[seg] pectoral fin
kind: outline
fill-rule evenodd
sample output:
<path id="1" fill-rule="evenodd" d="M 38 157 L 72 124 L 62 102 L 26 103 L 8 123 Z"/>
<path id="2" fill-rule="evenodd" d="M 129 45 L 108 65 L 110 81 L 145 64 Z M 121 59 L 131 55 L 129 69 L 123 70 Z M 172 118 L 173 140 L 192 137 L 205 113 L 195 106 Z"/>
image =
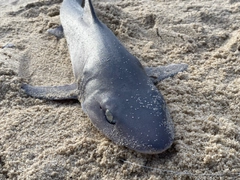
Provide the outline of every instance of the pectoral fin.
<path id="1" fill-rule="evenodd" d="M 188 67 L 188 65 L 183 63 L 184 64 L 171 64 L 166 66 L 150 67 L 146 67 L 144 68 L 148 76 L 152 79 L 154 83 L 158 82 L 166 78 L 171 77 L 175 75 L 179 72 L 185 71 Z"/>
<path id="2" fill-rule="evenodd" d="M 77 99 L 79 93 L 77 84 L 75 83 L 73 84 L 61 86 L 33 86 L 26 84 L 22 85 L 22 88 L 26 94 L 33 97 L 42 99 L 55 100 L 62 100 Z"/>

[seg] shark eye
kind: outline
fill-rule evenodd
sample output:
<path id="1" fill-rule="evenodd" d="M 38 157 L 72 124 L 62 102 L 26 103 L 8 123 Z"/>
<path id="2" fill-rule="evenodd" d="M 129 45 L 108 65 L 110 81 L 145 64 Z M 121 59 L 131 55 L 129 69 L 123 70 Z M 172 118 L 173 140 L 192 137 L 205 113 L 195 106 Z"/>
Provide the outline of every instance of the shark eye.
<path id="1" fill-rule="evenodd" d="M 105 116 L 107 120 L 110 124 L 115 124 L 116 122 L 114 119 L 114 118 L 111 112 L 107 109 L 105 112 Z"/>

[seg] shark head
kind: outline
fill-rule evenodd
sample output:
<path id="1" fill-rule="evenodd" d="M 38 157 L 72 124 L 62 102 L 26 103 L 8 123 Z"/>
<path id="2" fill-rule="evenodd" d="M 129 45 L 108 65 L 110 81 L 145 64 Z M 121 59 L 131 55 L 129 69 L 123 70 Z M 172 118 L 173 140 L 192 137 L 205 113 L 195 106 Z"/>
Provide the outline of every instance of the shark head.
<path id="1" fill-rule="evenodd" d="M 162 95 L 160 93 L 151 82 L 146 83 L 134 89 L 133 87 L 122 89 L 118 89 L 114 91 L 100 90 L 88 97 L 83 103 L 83 109 L 88 115 L 94 125 L 110 139 L 118 145 L 122 145 L 139 152 L 149 154 L 156 154 L 164 151 L 171 146 L 174 138 L 173 126 L 168 109 Z"/>

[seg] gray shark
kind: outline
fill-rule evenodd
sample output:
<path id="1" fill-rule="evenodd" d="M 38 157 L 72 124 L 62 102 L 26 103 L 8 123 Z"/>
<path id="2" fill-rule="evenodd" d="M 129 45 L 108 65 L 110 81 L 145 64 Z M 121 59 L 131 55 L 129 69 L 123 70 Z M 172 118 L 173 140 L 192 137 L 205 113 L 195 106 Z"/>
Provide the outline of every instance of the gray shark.
<path id="1" fill-rule="evenodd" d="M 45 87 L 33 86 L 25 84 L 22 87 L 26 94 L 36 98 L 40 98 L 52 100 L 77 99 L 79 100 L 84 111 L 91 120 L 95 127 L 99 130 L 115 143 L 129 148 L 142 153 L 153 154 L 160 153 L 170 147 L 174 139 L 174 130 L 171 118 L 163 96 L 154 85 L 154 82 L 167 78 L 187 69 L 187 64 L 172 64 L 167 66 L 153 67 L 143 67 L 137 58 L 132 55 L 119 41 L 109 28 L 98 19 L 95 13 L 91 0 L 64 0 L 61 6 L 60 12 L 61 26 L 55 29 L 48 31 L 58 37 L 63 37 L 63 32 L 68 44 L 75 81 L 72 85 Z"/>

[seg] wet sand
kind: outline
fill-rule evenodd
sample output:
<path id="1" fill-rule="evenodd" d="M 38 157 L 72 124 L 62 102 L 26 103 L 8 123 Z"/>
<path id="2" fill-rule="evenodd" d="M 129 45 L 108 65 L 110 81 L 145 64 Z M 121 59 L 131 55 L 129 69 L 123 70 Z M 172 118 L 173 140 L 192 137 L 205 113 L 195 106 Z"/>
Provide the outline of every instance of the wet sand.
<path id="1" fill-rule="evenodd" d="M 115 34 L 131 53 L 138 57 L 142 64 L 146 66 L 152 66 L 165 65 L 173 63 L 186 63 L 190 66 L 187 71 L 165 80 L 157 84 L 157 88 L 161 91 L 169 107 L 175 130 L 175 138 L 174 143 L 170 149 L 160 155 L 144 155 L 114 144 L 103 135 L 92 125 L 90 120 L 83 112 L 79 103 L 74 101 L 67 101 L 55 102 L 35 99 L 27 96 L 22 92 L 20 87 L 22 83 L 29 83 L 33 85 L 58 85 L 73 82 L 73 76 L 67 46 L 65 38 L 58 40 L 54 37 L 47 35 L 46 30 L 59 24 L 59 9 L 61 0 L 15 0 L 5 1 L 1 0 L 0 5 L 0 46 L 4 47 L 8 43 L 14 47 L 0 48 L 0 179 L 129 179 L 234 179 L 240 178 L 240 4 L 239 0 L 199 1 L 185 1 L 141 0 L 115 1 L 105 0 L 99 1 L 93 0 L 94 7 L 99 17 Z"/>

